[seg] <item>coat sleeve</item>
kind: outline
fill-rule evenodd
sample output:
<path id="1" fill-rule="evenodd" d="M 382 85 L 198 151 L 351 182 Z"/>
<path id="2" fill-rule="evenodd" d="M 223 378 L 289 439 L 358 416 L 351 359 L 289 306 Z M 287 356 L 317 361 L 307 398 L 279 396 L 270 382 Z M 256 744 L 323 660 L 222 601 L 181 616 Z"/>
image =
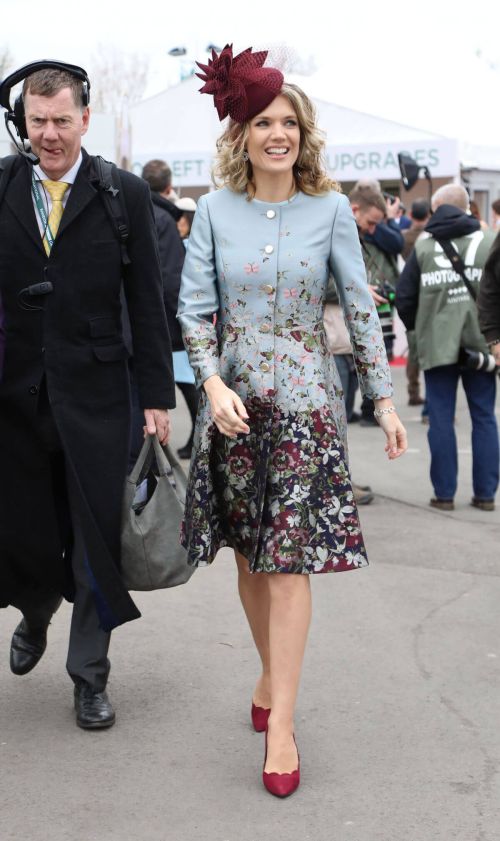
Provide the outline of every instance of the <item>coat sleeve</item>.
<path id="1" fill-rule="evenodd" d="M 163 298 L 167 317 L 167 321 L 173 350 L 183 350 L 183 343 L 179 324 L 176 318 L 177 314 L 181 277 L 185 254 L 185 248 L 179 234 L 173 217 L 163 210 L 158 213 L 155 209 L 156 226 L 158 234 L 159 250 L 163 287 Z"/>
<path id="2" fill-rule="evenodd" d="M 418 305 L 421 273 L 415 250 L 413 250 L 400 276 L 396 291 L 396 308 L 401 319 L 407 330 L 414 330 Z"/>
<path id="3" fill-rule="evenodd" d="M 351 339 L 355 363 L 362 392 L 367 398 L 376 399 L 392 396 L 393 391 L 391 377 L 381 330 L 380 321 L 370 294 L 356 226 L 347 198 L 341 195 L 333 226 L 330 257 L 330 267 L 335 278 L 340 301 Z"/>
<path id="4" fill-rule="evenodd" d="M 206 196 L 202 196 L 198 203 L 188 243 L 180 290 L 178 315 L 182 328 L 184 342 L 189 355 L 190 363 L 194 371 L 197 385 L 201 386 L 207 378 L 220 373 L 219 364 L 218 342 L 214 322 L 214 316 L 219 310 L 219 301 L 213 236 Z"/>
<path id="5" fill-rule="evenodd" d="M 134 176 L 134 182 L 127 181 L 127 207 L 129 211 L 130 234 L 127 246 L 131 263 L 124 269 L 124 287 L 131 327 L 134 357 L 134 369 L 136 374 L 141 408 L 169 409 L 175 407 L 175 385 L 172 362 L 171 347 L 162 295 L 162 283 L 155 223 L 148 185 Z"/>
<path id="6" fill-rule="evenodd" d="M 365 238 L 367 242 L 371 242 L 390 255 L 396 256 L 401 253 L 404 246 L 404 238 L 396 223 L 391 219 L 386 222 L 382 222 L 377 225 L 373 235 L 366 234 Z"/>
<path id="7" fill-rule="evenodd" d="M 477 303 L 479 314 L 480 326 L 487 342 L 493 342 L 500 337 L 500 233 L 496 239 L 485 266 L 481 280 L 479 294 Z"/>

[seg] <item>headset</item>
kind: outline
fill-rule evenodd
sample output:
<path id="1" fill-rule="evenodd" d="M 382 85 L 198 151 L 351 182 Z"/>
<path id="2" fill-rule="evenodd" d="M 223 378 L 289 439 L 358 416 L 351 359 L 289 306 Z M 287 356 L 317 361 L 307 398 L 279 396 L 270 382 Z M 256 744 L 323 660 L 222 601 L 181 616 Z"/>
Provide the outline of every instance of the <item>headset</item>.
<path id="1" fill-rule="evenodd" d="M 37 156 L 25 148 L 24 141 L 28 141 L 28 136 L 26 124 L 24 102 L 22 93 L 15 99 L 13 107 L 10 102 L 10 91 L 19 82 L 42 69 L 54 69 L 67 72 L 82 82 L 82 107 L 88 107 L 90 99 L 90 81 L 86 72 L 82 67 L 56 60 L 48 60 L 44 59 L 27 64 L 5 78 L 0 84 L 0 106 L 6 109 L 5 118 L 6 129 L 21 155 L 34 165 L 40 162 Z M 9 123 L 13 124 L 20 141 L 16 140 L 10 128 Z"/>

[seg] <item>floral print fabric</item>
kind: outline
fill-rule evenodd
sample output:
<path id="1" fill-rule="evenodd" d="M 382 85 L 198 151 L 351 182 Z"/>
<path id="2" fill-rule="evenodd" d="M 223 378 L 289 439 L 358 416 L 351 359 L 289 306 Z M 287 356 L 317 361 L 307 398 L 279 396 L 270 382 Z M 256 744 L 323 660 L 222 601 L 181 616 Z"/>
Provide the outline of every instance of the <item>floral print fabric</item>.
<path id="1" fill-rule="evenodd" d="M 294 201 L 269 205 L 223 190 L 200 199 L 187 251 L 180 297 L 179 315 L 185 342 L 199 384 L 215 373 L 242 398 L 250 417 L 250 433 L 231 440 L 217 432 L 203 391 L 198 415 L 182 538 L 193 564 L 209 564 L 220 547 L 230 545 L 247 557 L 252 571 L 311 573 L 347 570 L 368 564 L 348 472 L 345 412 L 337 369 L 326 344 L 322 316 L 328 276 L 333 271 L 349 330 L 362 391 L 370 397 L 390 396 L 392 389 L 379 321 L 369 293 L 355 224 L 346 198 L 336 193 L 323 197 L 297 196 Z"/>

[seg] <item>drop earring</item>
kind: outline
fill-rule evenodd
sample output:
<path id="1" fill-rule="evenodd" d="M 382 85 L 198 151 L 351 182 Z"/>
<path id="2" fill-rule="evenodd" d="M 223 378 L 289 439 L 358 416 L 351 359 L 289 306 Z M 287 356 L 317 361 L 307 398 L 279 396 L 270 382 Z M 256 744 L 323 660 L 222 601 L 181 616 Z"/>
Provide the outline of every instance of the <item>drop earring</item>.
<path id="1" fill-rule="evenodd" d="M 249 156 L 247 151 L 245 149 L 242 156 L 244 161 L 247 162 L 249 160 Z"/>

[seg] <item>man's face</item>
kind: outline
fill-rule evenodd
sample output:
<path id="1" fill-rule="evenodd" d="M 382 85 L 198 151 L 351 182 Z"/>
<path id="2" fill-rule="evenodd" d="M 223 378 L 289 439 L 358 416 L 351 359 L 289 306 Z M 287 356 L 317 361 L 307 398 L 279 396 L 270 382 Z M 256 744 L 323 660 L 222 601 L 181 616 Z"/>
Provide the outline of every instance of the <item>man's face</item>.
<path id="1" fill-rule="evenodd" d="M 39 157 L 42 170 L 53 180 L 58 180 L 72 167 L 78 158 L 81 147 L 81 137 L 87 132 L 89 121 L 89 107 L 83 109 L 75 104 L 70 87 L 61 90 L 53 96 L 47 97 L 27 92 L 24 98 L 27 131 L 33 152 Z"/>
<path id="2" fill-rule="evenodd" d="M 368 234 L 373 235 L 376 227 L 384 218 L 384 213 L 379 208 L 372 206 L 361 208 L 359 205 L 353 204 L 352 209 L 357 225 L 362 234 Z"/>

